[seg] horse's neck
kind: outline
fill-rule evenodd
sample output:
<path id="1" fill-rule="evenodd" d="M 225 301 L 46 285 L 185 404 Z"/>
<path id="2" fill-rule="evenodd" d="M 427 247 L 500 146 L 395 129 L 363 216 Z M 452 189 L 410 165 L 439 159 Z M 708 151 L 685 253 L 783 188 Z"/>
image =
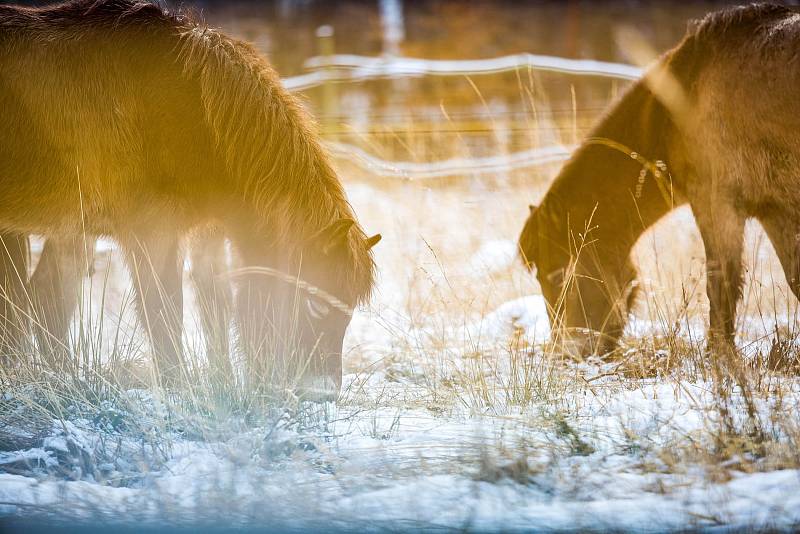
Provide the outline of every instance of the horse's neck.
<path id="1" fill-rule="evenodd" d="M 665 109 L 641 82 L 631 89 L 598 126 L 558 177 L 548 196 L 560 214 L 560 231 L 564 235 L 582 235 L 586 241 L 591 241 L 612 262 L 625 262 L 631 249 L 641 234 L 673 208 L 669 162 L 669 145 L 675 131 Z M 571 248 L 581 245 L 573 242 Z"/>

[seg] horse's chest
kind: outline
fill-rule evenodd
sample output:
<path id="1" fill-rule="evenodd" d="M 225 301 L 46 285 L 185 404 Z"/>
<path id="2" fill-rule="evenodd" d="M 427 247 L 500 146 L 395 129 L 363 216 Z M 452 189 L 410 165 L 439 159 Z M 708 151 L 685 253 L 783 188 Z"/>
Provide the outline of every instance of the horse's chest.
<path id="1" fill-rule="evenodd" d="M 739 169 L 734 169 L 740 195 L 745 202 L 753 206 L 797 204 L 800 199 L 797 188 L 800 183 L 800 153 L 796 150 L 774 142 L 760 141 L 743 150 L 743 162 Z"/>
<path id="2" fill-rule="evenodd" d="M 698 194 L 715 196 L 724 195 L 734 199 L 743 206 L 754 206 L 766 203 L 772 204 L 776 203 L 797 202 L 800 182 L 800 150 L 790 146 L 780 139 L 755 138 L 729 124 L 724 128 L 718 128 L 708 135 L 699 136 L 690 143 L 692 166 L 695 170 L 690 188 Z"/>

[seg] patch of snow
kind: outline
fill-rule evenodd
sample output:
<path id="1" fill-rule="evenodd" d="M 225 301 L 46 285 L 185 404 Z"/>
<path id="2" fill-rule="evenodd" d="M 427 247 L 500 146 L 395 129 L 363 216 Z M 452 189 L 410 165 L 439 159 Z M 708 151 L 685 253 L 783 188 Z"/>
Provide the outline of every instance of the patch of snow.
<path id="1" fill-rule="evenodd" d="M 467 273 L 475 276 L 480 277 L 499 272 L 509 267 L 516 261 L 517 253 L 517 246 L 514 241 L 506 240 L 493 240 L 484 243 L 474 255 L 470 259 L 466 267 Z"/>
<path id="2" fill-rule="evenodd" d="M 547 341 L 550 335 L 550 326 L 546 303 L 542 295 L 530 295 L 504 303 L 469 328 L 474 338 L 490 339 L 503 342 L 511 338 L 515 333 L 519 333 L 530 342 L 539 343 Z"/>
<path id="3" fill-rule="evenodd" d="M 57 460 L 53 457 L 52 453 L 42 448 L 37 448 L 28 449 L 28 450 L 8 452 L 0 452 L 0 469 L 7 465 L 19 463 L 38 464 L 40 463 L 47 466 L 53 466 L 57 465 Z"/>

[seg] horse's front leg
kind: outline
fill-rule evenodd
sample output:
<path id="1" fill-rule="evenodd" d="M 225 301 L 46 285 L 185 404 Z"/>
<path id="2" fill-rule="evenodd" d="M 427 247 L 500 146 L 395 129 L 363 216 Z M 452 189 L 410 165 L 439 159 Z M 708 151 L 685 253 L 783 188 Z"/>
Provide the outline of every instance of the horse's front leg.
<path id="1" fill-rule="evenodd" d="M 230 281 L 221 276 L 228 270 L 225 255 L 225 243 L 224 236 L 219 230 L 207 229 L 194 236 L 190 244 L 191 270 L 191 279 L 194 286 L 199 308 L 203 332 L 206 342 L 207 356 L 215 382 L 226 383 L 233 377 L 230 356 L 229 329 L 231 320 L 232 294 Z"/>
<path id="2" fill-rule="evenodd" d="M 183 301 L 182 286 L 183 256 L 179 249 L 179 242 L 176 235 L 151 235 L 137 236 L 127 240 L 125 244 L 127 251 L 129 268 L 137 298 L 137 307 L 140 320 L 147 330 L 151 343 L 157 377 L 162 385 L 173 386 L 178 384 L 185 370 L 181 337 L 183 320 Z"/>
<path id="3" fill-rule="evenodd" d="M 732 203 L 719 204 L 719 198 L 713 202 L 704 202 L 692 205 L 696 220 L 703 240 L 706 257 L 707 281 L 707 293 L 709 301 L 710 322 L 709 339 L 711 347 L 723 343 L 732 348 L 734 342 L 736 309 L 742 293 L 742 258 L 745 216 L 736 210 Z"/>
<path id="4" fill-rule="evenodd" d="M 711 198 L 699 205 L 691 204 L 703 239 L 706 255 L 707 287 L 710 309 L 710 326 L 707 350 L 712 364 L 722 420 L 727 432 L 734 432 L 736 427 L 728 402 L 730 391 L 723 379 L 730 375 L 739 386 L 750 421 L 754 423 L 754 432 L 759 433 L 758 413 L 752 399 L 746 371 L 734 345 L 736 309 L 742 293 L 742 259 L 744 232 L 746 218 L 744 213 L 738 210 L 732 202 L 726 202 L 718 196 Z"/>
<path id="5" fill-rule="evenodd" d="M 23 349 L 24 341 L 28 333 L 29 299 L 27 292 L 29 253 L 29 241 L 26 235 L 14 233 L 0 233 L 0 357 L 4 360 L 14 360 L 18 359 Z"/>

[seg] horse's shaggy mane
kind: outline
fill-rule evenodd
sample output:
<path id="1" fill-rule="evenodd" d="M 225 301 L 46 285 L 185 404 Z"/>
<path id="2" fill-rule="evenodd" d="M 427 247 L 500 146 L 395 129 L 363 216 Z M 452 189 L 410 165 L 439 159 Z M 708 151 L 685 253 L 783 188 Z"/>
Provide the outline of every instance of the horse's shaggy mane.
<path id="1" fill-rule="evenodd" d="M 307 242 L 317 232 L 335 220 L 354 217 L 341 185 L 329 162 L 329 158 L 317 140 L 311 121 L 297 99 L 284 89 L 277 74 L 250 45 L 232 39 L 198 24 L 185 24 L 181 35 L 182 45 L 179 53 L 188 74 L 199 76 L 205 116 L 230 171 L 240 182 L 241 191 L 266 217 L 263 222 L 281 245 Z M 354 264 L 340 274 L 352 277 L 342 287 L 358 287 L 358 293 L 346 296 L 361 300 L 365 299 L 372 285 L 374 265 L 364 243 L 365 236 L 360 229 L 353 229 L 350 236 L 350 255 Z"/>
<path id="2" fill-rule="evenodd" d="M 687 33 L 680 45 L 673 51 L 670 61 L 670 68 L 689 88 L 698 71 L 706 61 L 716 61 L 727 55 L 738 55 L 742 45 L 767 57 L 782 54 L 782 61 L 797 61 L 795 51 L 800 45 L 800 15 L 796 9 L 782 5 L 767 3 L 758 3 L 748 5 L 732 7 L 713 12 L 700 19 L 690 21 L 687 27 Z M 787 41 L 795 44 L 794 50 L 786 50 Z"/>
<path id="3" fill-rule="evenodd" d="M 789 7 L 781 5 L 768 3 L 758 3 L 749 5 L 732 7 L 711 13 L 700 19 L 689 22 L 688 33 L 700 42 L 707 43 L 711 40 L 716 41 L 723 39 L 746 39 L 751 40 L 758 35 L 760 30 L 767 29 L 777 21 L 785 19 L 797 13 Z"/>
<path id="4" fill-rule="evenodd" d="M 189 12 L 171 12 L 154 2 L 131 0 L 73 0 L 62 4 L 40 8 L 0 8 L 0 30 L 13 33 L 16 27 L 42 32 L 40 37 L 47 38 L 46 32 L 58 28 L 62 39 L 65 31 L 78 37 L 98 29 L 152 33 L 171 43 L 177 69 L 182 69 L 183 75 L 199 84 L 203 118 L 217 144 L 218 154 L 233 186 L 263 219 L 252 223 L 263 236 L 264 244 L 283 251 L 298 264 L 319 231 L 338 219 L 354 217 L 341 185 L 314 131 L 313 124 L 297 98 L 284 89 L 276 72 L 251 46 L 208 27 Z M 361 229 L 356 224 L 349 234 L 348 266 L 331 265 L 331 274 L 340 278 L 336 286 L 344 293 L 340 297 L 351 302 L 362 302 L 369 297 L 374 277 L 374 264 Z"/>

